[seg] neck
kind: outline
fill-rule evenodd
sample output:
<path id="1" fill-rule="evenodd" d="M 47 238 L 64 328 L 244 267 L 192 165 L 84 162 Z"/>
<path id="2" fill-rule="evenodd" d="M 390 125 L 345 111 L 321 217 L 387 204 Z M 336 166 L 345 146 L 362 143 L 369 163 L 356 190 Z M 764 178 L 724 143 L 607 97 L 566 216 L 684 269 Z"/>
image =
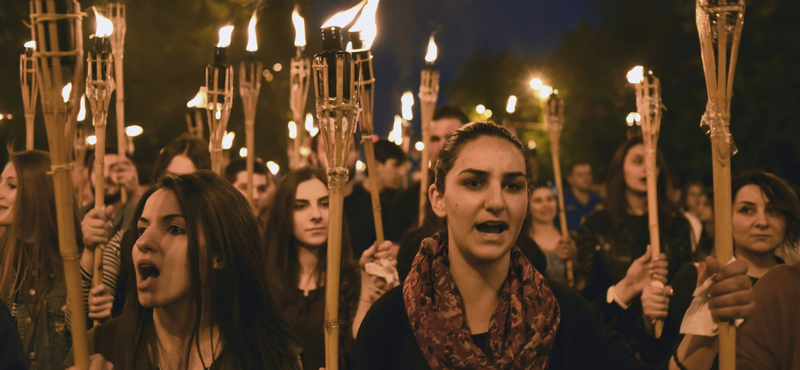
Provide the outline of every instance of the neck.
<path id="1" fill-rule="evenodd" d="M 318 250 L 314 250 L 302 245 L 298 245 L 298 261 L 300 265 L 300 275 L 298 281 L 298 288 L 304 291 L 304 294 L 307 296 L 310 290 L 316 289 L 320 282 L 316 281 L 317 266 L 319 261 Z"/>
<path id="2" fill-rule="evenodd" d="M 587 189 L 580 189 L 575 187 L 571 187 L 571 190 L 576 199 L 582 204 L 585 205 L 589 203 L 590 199 L 590 191 Z"/>
<path id="3" fill-rule="evenodd" d="M 634 216 L 641 216 L 647 213 L 648 209 L 647 198 L 646 193 L 642 193 L 636 192 L 626 189 L 625 192 L 627 203 L 627 213 Z"/>
<path id="4" fill-rule="evenodd" d="M 207 317 L 202 318 L 196 340 L 200 343 L 200 354 L 198 354 L 195 342 L 190 342 L 193 332 L 195 318 L 193 314 L 195 310 L 193 302 L 188 300 L 165 307 L 160 307 L 153 309 L 153 318 L 154 328 L 160 345 L 159 360 L 160 367 L 164 369 L 177 369 L 182 368 L 197 369 L 203 369 L 203 361 L 206 366 L 211 365 L 220 348 L 213 349 L 214 345 L 219 343 L 219 330 L 212 328 Z M 191 345 L 190 357 L 187 364 L 184 355 Z"/>
<path id="5" fill-rule="evenodd" d="M 748 265 L 747 275 L 751 277 L 758 278 L 760 279 L 769 270 L 777 265 L 774 255 L 774 250 L 770 250 L 769 252 L 754 252 L 742 247 L 736 247 L 736 258 L 745 261 Z"/>
<path id="6" fill-rule="evenodd" d="M 470 263 L 458 250 L 451 240 L 449 246 L 449 256 L 450 266 L 449 270 L 457 286 L 464 302 L 467 322 L 472 334 L 480 334 L 489 331 L 489 323 L 499 302 L 499 293 L 507 277 L 510 263 L 510 253 L 491 263 L 481 264 Z"/>
<path id="7" fill-rule="evenodd" d="M 533 235 L 547 235 L 558 234 L 560 237 L 560 232 L 555 226 L 553 221 L 545 221 L 533 219 L 532 224 L 532 231 Z"/>

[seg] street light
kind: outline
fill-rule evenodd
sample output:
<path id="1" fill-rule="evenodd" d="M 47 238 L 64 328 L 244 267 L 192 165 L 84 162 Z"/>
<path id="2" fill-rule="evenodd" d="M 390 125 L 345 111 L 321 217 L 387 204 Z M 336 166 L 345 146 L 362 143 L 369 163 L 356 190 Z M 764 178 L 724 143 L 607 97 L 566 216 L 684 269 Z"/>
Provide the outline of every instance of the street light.
<path id="1" fill-rule="evenodd" d="M 547 99 L 553 92 L 553 88 L 547 85 L 543 85 L 539 90 L 539 97 L 542 99 Z"/>
<path id="2" fill-rule="evenodd" d="M 486 107 L 482 104 L 480 104 L 476 106 L 476 109 L 475 109 L 478 114 L 484 114 L 485 110 L 486 112 Z"/>
<path id="3" fill-rule="evenodd" d="M 514 95 L 510 95 L 512 96 L 509 96 L 506 109 L 507 113 L 512 114 L 516 111 L 515 110 L 517 102 L 517 97 Z"/>
<path id="4" fill-rule="evenodd" d="M 530 81 L 530 85 L 533 90 L 539 90 L 543 87 L 543 83 L 541 79 L 539 78 L 534 78 Z"/>

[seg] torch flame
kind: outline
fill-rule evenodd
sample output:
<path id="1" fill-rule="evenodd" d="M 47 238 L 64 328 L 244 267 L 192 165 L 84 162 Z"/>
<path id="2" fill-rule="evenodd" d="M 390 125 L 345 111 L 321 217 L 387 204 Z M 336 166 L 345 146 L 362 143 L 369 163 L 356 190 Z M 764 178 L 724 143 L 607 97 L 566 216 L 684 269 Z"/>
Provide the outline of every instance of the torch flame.
<path id="1" fill-rule="evenodd" d="M 247 157 L 248 153 L 248 149 L 245 147 L 241 147 L 239 151 L 239 156 L 242 157 Z"/>
<path id="2" fill-rule="evenodd" d="M 394 142 L 398 145 L 402 145 L 402 118 L 396 114 L 394 118 L 393 128 L 389 135 L 388 140 Z"/>
<path id="3" fill-rule="evenodd" d="M 431 35 L 429 42 L 427 53 L 425 57 L 426 62 L 430 63 L 434 63 L 436 61 L 438 54 L 438 49 L 434 40 L 434 37 L 435 36 Z"/>
<path id="4" fill-rule="evenodd" d="M 644 79 L 644 71 L 642 66 L 637 66 L 627 73 L 627 79 L 629 83 L 636 84 L 641 83 Z"/>
<path id="5" fill-rule="evenodd" d="M 517 97 L 514 95 L 510 95 L 512 96 L 509 96 L 506 109 L 507 113 L 512 114 L 516 111 L 515 110 L 517 102 Z"/>
<path id="6" fill-rule="evenodd" d="M 412 107 L 414 104 L 414 99 L 413 95 L 411 91 L 406 91 L 403 95 L 401 99 L 402 107 L 402 115 L 403 119 L 407 120 L 411 120 L 413 117 Z"/>
<path id="7" fill-rule="evenodd" d="M 102 37 L 100 38 L 108 37 L 112 34 L 113 30 L 113 24 L 110 19 L 106 18 L 97 11 L 96 7 L 93 6 L 92 8 L 95 13 L 96 19 L 96 30 L 95 37 Z"/>
<path id="8" fill-rule="evenodd" d="M 230 25 L 223 27 L 219 30 L 219 41 L 216 46 L 220 48 L 226 48 L 230 46 L 231 40 L 231 35 L 235 26 Z"/>
<path id="9" fill-rule="evenodd" d="M 24 46 L 27 49 L 36 49 L 36 42 L 34 41 L 29 41 L 25 43 Z"/>
<path id="10" fill-rule="evenodd" d="M 340 12 L 336 14 L 323 24 L 321 28 L 334 27 L 338 27 L 342 28 L 349 24 L 358 14 L 361 9 L 367 2 L 367 0 L 363 0 L 353 7 L 347 10 Z"/>
<path id="11" fill-rule="evenodd" d="M 257 51 L 258 47 L 256 33 L 256 27 L 257 19 L 256 15 L 257 9 L 253 13 L 253 14 L 249 23 L 248 30 L 248 42 L 246 47 L 246 51 L 253 52 Z"/>
<path id="12" fill-rule="evenodd" d="M 200 90 L 193 99 L 188 102 L 187 103 L 187 107 L 190 108 L 196 107 L 200 108 L 201 103 L 204 99 L 204 94 Z"/>
<path id="13" fill-rule="evenodd" d="M 313 116 L 311 113 L 307 113 L 305 119 L 305 123 L 304 128 L 305 126 L 306 131 L 310 132 L 313 130 L 314 126 L 314 121 Z"/>
<path id="14" fill-rule="evenodd" d="M 81 98 L 80 105 L 80 109 L 79 113 L 77 117 L 77 121 L 84 121 L 86 117 L 86 116 L 85 95 L 82 95 Z"/>
<path id="15" fill-rule="evenodd" d="M 226 131 L 222 141 L 222 147 L 224 150 L 228 150 L 232 147 L 233 141 L 235 137 L 235 133 L 233 132 L 228 132 Z"/>
<path id="16" fill-rule="evenodd" d="M 62 90 L 62 96 L 64 103 L 67 103 L 69 100 L 72 89 L 72 84 L 70 81 Z"/>
<path id="17" fill-rule="evenodd" d="M 547 85 L 543 85 L 539 90 L 539 97 L 542 99 L 547 99 L 553 92 L 553 88 Z"/>
<path id="18" fill-rule="evenodd" d="M 368 0 L 355 24 L 351 27 L 350 32 L 360 32 L 360 37 L 364 49 L 370 49 L 377 34 L 377 26 L 375 21 L 378 4 L 380 0 Z"/>
<path id="19" fill-rule="evenodd" d="M 306 47 L 305 26 L 304 17 L 300 16 L 298 10 L 299 6 L 295 5 L 292 15 L 292 21 L 294 25 L 296 34 L 294 45 L 297 47 Z"/>
<path id="20" fill-rule="evenodd" d="M 280 170 L 280 166 L 276 163 L 272 161 L 268 161 L 266 164 L 267 167 L 270 172 L 274 175 L 276 175 L 279 171 Z"/>
<path id="21" fill-rule="evenodd" d="M 290 139 L 295 139 L 297 136 L 297 126 L 295 122 L 294 121 L 290 121 L 288 124 L 289 134 Z"/>

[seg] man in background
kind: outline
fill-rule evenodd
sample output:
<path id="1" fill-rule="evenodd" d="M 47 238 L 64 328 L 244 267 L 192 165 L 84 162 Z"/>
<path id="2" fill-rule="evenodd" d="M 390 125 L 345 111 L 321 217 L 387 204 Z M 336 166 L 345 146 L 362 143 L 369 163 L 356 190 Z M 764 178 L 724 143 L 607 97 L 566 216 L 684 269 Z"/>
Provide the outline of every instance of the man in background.
<path id="1" fill-rule="evenodd" d="M 580 225 L 582 218 L 587 214 L 602 206 L 603 200 L 599 195 L 591 191 L 591 187 L 593 183 L 593 176 L 591 166 L 587 161 L 576 161 L 571 164 L 567 172 L 567 181 L 569 188 L 564 189 L 564 199 L 568 230 L 577 231 Z M 560 220 L 556 218 L 556 225 L 560 227 Z"/>

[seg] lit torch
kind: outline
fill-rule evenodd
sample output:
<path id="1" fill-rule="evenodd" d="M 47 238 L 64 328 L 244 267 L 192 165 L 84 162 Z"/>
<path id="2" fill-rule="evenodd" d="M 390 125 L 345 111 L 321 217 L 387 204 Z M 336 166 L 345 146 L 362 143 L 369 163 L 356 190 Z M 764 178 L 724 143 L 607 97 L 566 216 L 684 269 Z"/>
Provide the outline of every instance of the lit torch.
<path id="1" fill-rule="evenodd" d="M 361 117 L 360 124 L 367 168 L 370 175 L 369 179 L 371 186 L 371 196 L 374 224 L 376 232 L 376 242 L 379 246 L 384 240 L 384 235 L 380 199 L 380 195 L 377 190 L 378 186 L 377 170 L 375 160 L 373 136 L 374 132 L 374 86 L 375 82 L 372 65 L 373 56 L 370 49 L 377 34 L 377 28 L 375 20 L 379 0 L 369 0 L 364 7 L 359 18 L 349 31 L 355 62 L 356 84 L 359 90 L 359 95 L 361 106 Z"/>
<path id="2" fill-rule="evenodd" d="M 342 27 L 348 24 L 355 16 L 363 3 L 356 7 L 336 15 L 325 23 L 321 28 L 322 44 L 322 52 L 315 55 L 313 63 L 317 113 L 321 135 L 324 142 L 328 161 L 329 213 L 327 264 L 326 273 L 324 327 L 325 331 L 326 369 L 335 370 L 339 369 L 338 349 L 339 327 L 338 314 L 341 250 L 343 199 L 344 195 L 344 187 L 348 179 L 347 159 L 357 124 L 358 110 L 358 92 L 355 85 L 355 72 L 351 54 L 343 50 L 342 37 Z"/>
<path id="3" fill-rule="evenodd" d="M 240 94 L 243 103 L 245 116 L 245 130 L 246 148 L 248 148 L 246 159 L 247 187 L 247 198 L 249 203 L 253 203 L 253 176 L 255 151 L 254 138 L 254 128 L 256 109 L 261 83 L 262 63 L 255 60 L 255 53 L 258 49 L 256 31 L 256 11 L 254 11 L 249 24 L 248 30 L 247 59 L 240 64 Z"/>
<path id="4" fill-rule="evenodd" d="M 231 110 L 233 97 L 233 67 L 227 63 L 227 52 L 230 45 L 233 26 L 225 26 L 219 30 L 219 42 L 215 50 L 214 62 L 206 67 L 206 83 L 207 103 L 206 107 L 210 136 L 210 151 L 213 171 L 221 175 L 223 168 L 223 154 L 222 141 L 225 133 Z"/>
<path id="5" fill-rule="evenodd" d="M 303 17 L 299 15 L 299 6 L 296 5 L 292 14 L 292 19 L 295 29 L 296 35 L 294 44 L 296 47 L 296 56 L 291 60 L 290 67 L 290 107 L 293 114 L 293 118 L 295 122 L 302 122 L 307 100 L 311 74 L 311 59 L 304 57 L 304 52 L 306 44 L 305 31 L 305 23 Z M 289 161 L 291 169 L 300 168 L 303 164 L 300 154 L 300 143 L 305 140 L 306 136 L 301 133 L 298 138 L 293 140 L 289 149 Z"/>
<path id="6" fill-rule="evenodd" d="M 435 66 L 435 62 L 438 55 L 438 49 L 435 43 L 433 35 L 431 35 L 425 59 L 426 61 L 426 66 L 421 73 L 421 81 L 419 93 L 420 103 L 421 121 L 422 141 L 424 147 L 429 147 L 430 141 L 430 127 L 435 111 L 438 98 L 439 88 L 439 73 Z M 422 226 L 424 222 L 425 213 L 428 197 L 430 155 L 429 150 L 423 150 L 420 166 L 421 177 L 420 182 L 420 197 L 418 219 L 418 225 Z"/>
<path id="7" fill-rule="evenodd" d="M 204 124 L 201 112 L 206 110 L 207 102 L 207 98 L 205 88 L 203 85 L 194 98 L 187 103 L 187 109 L 186 118 L 189 135 L 194 138 L 204 139 Z"/>
<path id="8" fill-rule="evenodd" d="M 24 44 L 25 52 L 20 55 L 20 78 L 25 116 L 26 124 L 26 150 L 34 150 L 34 125 L 36 109 L 36 105 L 39 93 L 38 89 L 37 70 L 37 66 L 33 58 L 33 54 L 36 48 L 36 41 L 30 41 Z"/>

